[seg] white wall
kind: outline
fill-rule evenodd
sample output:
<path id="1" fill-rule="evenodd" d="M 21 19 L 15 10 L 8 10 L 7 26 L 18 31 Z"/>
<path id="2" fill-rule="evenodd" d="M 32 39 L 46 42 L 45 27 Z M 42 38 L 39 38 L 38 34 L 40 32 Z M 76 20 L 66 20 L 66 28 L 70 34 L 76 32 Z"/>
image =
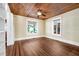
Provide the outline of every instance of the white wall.
<path id="1" fill-rule="evenodd" d="M 44 36 L 44 35 L 45 30 L 44 32 L 45 28 L 44 20 L 41 20 L 33 18 L 26 17 L 17 15 L 14 15 L 14 22 L 15 34 L 16 40 L 20 40 L 32 38 L 35 38 Z M 38 33 L 36 34 L 32 34 L 28 33 L 27 24 L 28 26 L 27 22 L 29 21 L 36 21 L 38 24 Z"/>
<path id="2" fill-rule="evenodd" d="M 46 26 L 46 37 L 47 37 L 57 40 L 69 43 L 73 44 L 77 43 L 75 44 L 79 45 L 78 42 L 79 44 L 79 35 L 78 37 L 79 33 L 79 8 L 74 10 L 73 10 L 65 13 L 51 18 L 46 20 L 45 23 L 46 21 L 45 25 L 46 24 L 45 28 Z M 61 20 L 61 30 L 62 28 L 61 33 L 62 33 L 61 36 L 57 36 L 53 34 L 53 29 L 52 31 L 53 23 L 52 24 L 53 20 L 57 19 L 55 18 L 61 18 L 62 22 Z"/>
<path id="3" fill-rule="evenodd" d="M 69 12 L 65 13 L 61 16 L 64 16 L 62 17 L 63 23 L 63 35 L 64 39 L 72 41 L 77 42 L 79 43 L 79 8 L 74 10 L 73 10 Z"/>

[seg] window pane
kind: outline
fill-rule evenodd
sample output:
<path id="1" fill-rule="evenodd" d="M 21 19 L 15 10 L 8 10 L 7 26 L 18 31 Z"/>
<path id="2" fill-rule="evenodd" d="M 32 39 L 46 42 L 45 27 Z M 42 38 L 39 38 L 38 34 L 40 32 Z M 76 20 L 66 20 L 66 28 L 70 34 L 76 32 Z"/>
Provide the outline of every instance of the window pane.
<path id="1" fill-rule="evenodd" d="M 54 34 L 56 34 L 56 25 L 54 25 Z"/>
<path id="2" fill-rule="evenodd" d="M 57 33 L 60 34 L 60 23 L 58 23 Z"/>
<path id="3" fill-rule="evenodd" d="M 54 34 L 60 34 L 60 19 L 56 19 L 58 20 L 54 20 Z"/>
<path id="4" fill-rule="evenodd" d="M 37 33 L 37 29 L 36 31 L 37 28 L 36 27 L 37 23 L 33 21 L 28 21 L 28 32 L 33 33 Z"/>

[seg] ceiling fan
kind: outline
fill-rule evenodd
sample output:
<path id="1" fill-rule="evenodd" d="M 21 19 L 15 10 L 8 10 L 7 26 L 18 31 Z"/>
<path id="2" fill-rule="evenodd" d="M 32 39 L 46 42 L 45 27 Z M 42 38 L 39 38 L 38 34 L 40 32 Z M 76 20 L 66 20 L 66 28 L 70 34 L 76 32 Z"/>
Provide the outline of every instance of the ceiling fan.
<path id="1" fill-rule="evenodd" d="M 37 15 L 39 19 L 39 16 L 43 16 L 46 17 L 46 14 L 47 12 L 41 9 L 38 9 L 37 11 Z"/>

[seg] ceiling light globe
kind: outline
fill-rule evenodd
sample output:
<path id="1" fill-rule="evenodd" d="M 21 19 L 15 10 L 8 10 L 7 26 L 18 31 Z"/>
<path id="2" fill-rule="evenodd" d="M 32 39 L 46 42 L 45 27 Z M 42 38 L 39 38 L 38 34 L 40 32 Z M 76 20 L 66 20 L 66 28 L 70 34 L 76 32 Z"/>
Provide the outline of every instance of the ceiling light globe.
<path id="1" fill-rule="evenodd" d="M 37 15 L 41 15 L 43 14 L 39 11 L 38 13 L 37 11 Z"/>

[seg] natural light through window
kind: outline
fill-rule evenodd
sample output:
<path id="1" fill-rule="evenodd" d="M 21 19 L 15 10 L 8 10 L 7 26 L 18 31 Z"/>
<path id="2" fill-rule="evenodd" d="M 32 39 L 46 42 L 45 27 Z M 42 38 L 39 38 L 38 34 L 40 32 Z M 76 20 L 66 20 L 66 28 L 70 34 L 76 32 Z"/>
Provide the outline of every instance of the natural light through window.
<path id="1" fill-rule="evenodd" d="M 61 34 L 60 31 L 61 31 L 60 24 L 60 22 L 61 24 L 60 19 L 57 19 L 52 22 L 54 22 L 54 26 L 53 24 L 54 28 L 53 26 L 54 34 Z"/>
<path id="2" fill-rule="evenodd" d="M 32 21 L 28 21 L 28 32 L 31 33 L 37 33 L 37 22 Z"/>

